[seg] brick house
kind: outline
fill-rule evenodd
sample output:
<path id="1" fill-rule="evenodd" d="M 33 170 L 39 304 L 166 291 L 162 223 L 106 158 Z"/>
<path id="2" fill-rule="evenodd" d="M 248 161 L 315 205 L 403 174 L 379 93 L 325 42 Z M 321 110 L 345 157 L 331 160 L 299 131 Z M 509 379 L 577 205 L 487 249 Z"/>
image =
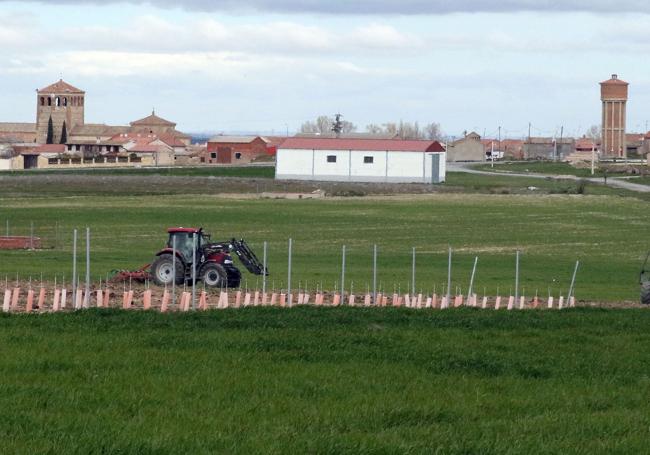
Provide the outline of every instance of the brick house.
<path id="1" fill-rule="evenodd" d="M 210 139 L 207 143 L 207 147 L 200 157 L 201 163 L 212 164 L 242 164 L 249 163 L 258 157 L 272 153 L 273 149 L 270 143 L 266 138 L 258 136 L 233 136 L 219 135 Z"/>

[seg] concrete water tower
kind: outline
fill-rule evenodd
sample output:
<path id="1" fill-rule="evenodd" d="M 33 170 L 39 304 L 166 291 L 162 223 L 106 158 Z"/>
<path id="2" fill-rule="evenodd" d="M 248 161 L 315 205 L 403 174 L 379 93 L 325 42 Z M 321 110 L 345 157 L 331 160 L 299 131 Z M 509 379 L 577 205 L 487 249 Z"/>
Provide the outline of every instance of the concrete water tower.
<path id="1" fill-rule="evenodd" d="M 629 84 L 618 78 L 617 74 L 613 74 L 611 79 L 600 83 L 601 89 L 602 111 L 602 139 L 601 150 L 604 157 L 617 158 L 627 158 L 626 139 L 626 107 L 628 96 L 628 88 Z"/>

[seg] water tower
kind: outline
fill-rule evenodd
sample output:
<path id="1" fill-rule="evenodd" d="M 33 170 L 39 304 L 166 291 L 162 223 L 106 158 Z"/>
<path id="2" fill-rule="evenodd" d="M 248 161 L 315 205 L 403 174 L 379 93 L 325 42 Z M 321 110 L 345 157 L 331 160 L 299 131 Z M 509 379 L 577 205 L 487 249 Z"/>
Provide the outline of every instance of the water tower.
<path id="1" fill-rule="evenodd" d="M 613 74 L 611 79 L 600 83 L 601 89 L 602 111 L 602 137 L 601 150 L 604 157 L 617 158 L 627 158 L 626 139 L 626 107 L 628 96 L 628 88 L 629 84 L 618 78 L 617 74 Z"/>

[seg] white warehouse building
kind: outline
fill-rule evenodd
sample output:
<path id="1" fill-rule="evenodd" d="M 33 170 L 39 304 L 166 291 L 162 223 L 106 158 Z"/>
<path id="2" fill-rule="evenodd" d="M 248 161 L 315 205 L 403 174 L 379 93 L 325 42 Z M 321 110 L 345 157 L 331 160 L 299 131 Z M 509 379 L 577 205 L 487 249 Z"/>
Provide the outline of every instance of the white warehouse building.
<path id="1" fill-rule="evenodd" d="M 361 182 L 418 183 L 441 183 L 445 181 L 446 171 L 446 154 L 442 145 L 435 141 L 388 139 L 359 139 L 292 137 L 284 141 L 278 148 L 276 158 L 276 180 L 303 180 Z"/>

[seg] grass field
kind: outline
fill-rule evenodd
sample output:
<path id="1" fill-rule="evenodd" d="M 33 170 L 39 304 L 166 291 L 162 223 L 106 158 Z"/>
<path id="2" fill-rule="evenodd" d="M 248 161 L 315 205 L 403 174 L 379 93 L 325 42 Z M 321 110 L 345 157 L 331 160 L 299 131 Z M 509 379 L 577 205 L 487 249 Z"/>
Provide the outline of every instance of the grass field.
<path id="1" fill-rule="evenodd" d="M 582 177 L 592 177 L 590 168 L 577 168 L 567 163 L 559 162 L 533 161 L 531 162 L 497 162 L 493 168 L 490 163 L 477 165 L 473 168 L 494 172 L 513 173 L 533 173 L 555 175 L 572 175 Z M 602 170 L 597 168 L 596 171 L 596 176 L 602 176 Z"/>
<path id="2" fill-rule="evenodd" d="M 0 276 L 40 279 L 41 272 L 46 279 L 71 279 L 71 229 L 90 227 L 92 232 L 92 276 L 96 281 L 113 269 L 138 268 L 149 261 L 166 240 L 165 229 L 170 226 L 202 226 L 214 234 L 215 240 L 234 236 L 246 238 L 261 256 L 262 241 L 269 241 L 270 285 L 279 289 L 287 286 L 287 239 L 294 238 L 293 288 L 306 285 L 313 290 L 317 284 L 333 291 L 340 276 L 340 250 L 344 243 L 348 249 L 347 289 L 353 283 L 357 292 L 366 290 L 371 281 L 372 244 L 379 245 L 379 287 L 391 293 L 396 288 L 407 290 L 411 276 L 411 247 L 417 247 L 416 288 L 429 292 L 435 286 L 439 293 L 446 280 L 446 253 L 449 243 L 454 248 L 453 285 L 466 289 L 474 256 L 479 256 L 476 290 L 506 294 L 514 283 L 514 256 L 517 249 L 522 251 L 522 286 L 527 294 L 566 293 L 575 261 L 581 261 L 576 298 L 600 301 L 638 300 L 638 270 L 648 246 L 647 236 L 650 214 L 645 201 L 629 197 L 597 195 L 430 194 L 312 200 L 248 199 L 244 196 L 224 197 L 212 194 L 138 195 L 60 195 L 53 184 L 51 194 L 33 194 L 29 197 L 7 194 L 0 196 L 0 223 L 9 218 L 13 234 L 29 234 L 30 223 L 34 221 L 36 235 L 43 236 L 47 250 L 0 252 Z M 259 284 L 257 277 L 247 275 L 248 286 Z"/>
<path id="3" fill-rule="evenodd" d="M 554 453 L 573 454 L 647 453 L 650 423 L 650 351 L 644 348 L 650 341 L 650 312 L 639 310 L 572 310 L 560 312 L 430 311 L 300 308 L 287 310 L 257 308 L 195 314 L 160 314 L 136 312 L 100 311 L 34 316 L 0 315 L 0 439 L 3 453 L 133 453 L 150 454 L 195 453 L 312 453 L 316 454 L 389 453 L 508 454 Z"/>

